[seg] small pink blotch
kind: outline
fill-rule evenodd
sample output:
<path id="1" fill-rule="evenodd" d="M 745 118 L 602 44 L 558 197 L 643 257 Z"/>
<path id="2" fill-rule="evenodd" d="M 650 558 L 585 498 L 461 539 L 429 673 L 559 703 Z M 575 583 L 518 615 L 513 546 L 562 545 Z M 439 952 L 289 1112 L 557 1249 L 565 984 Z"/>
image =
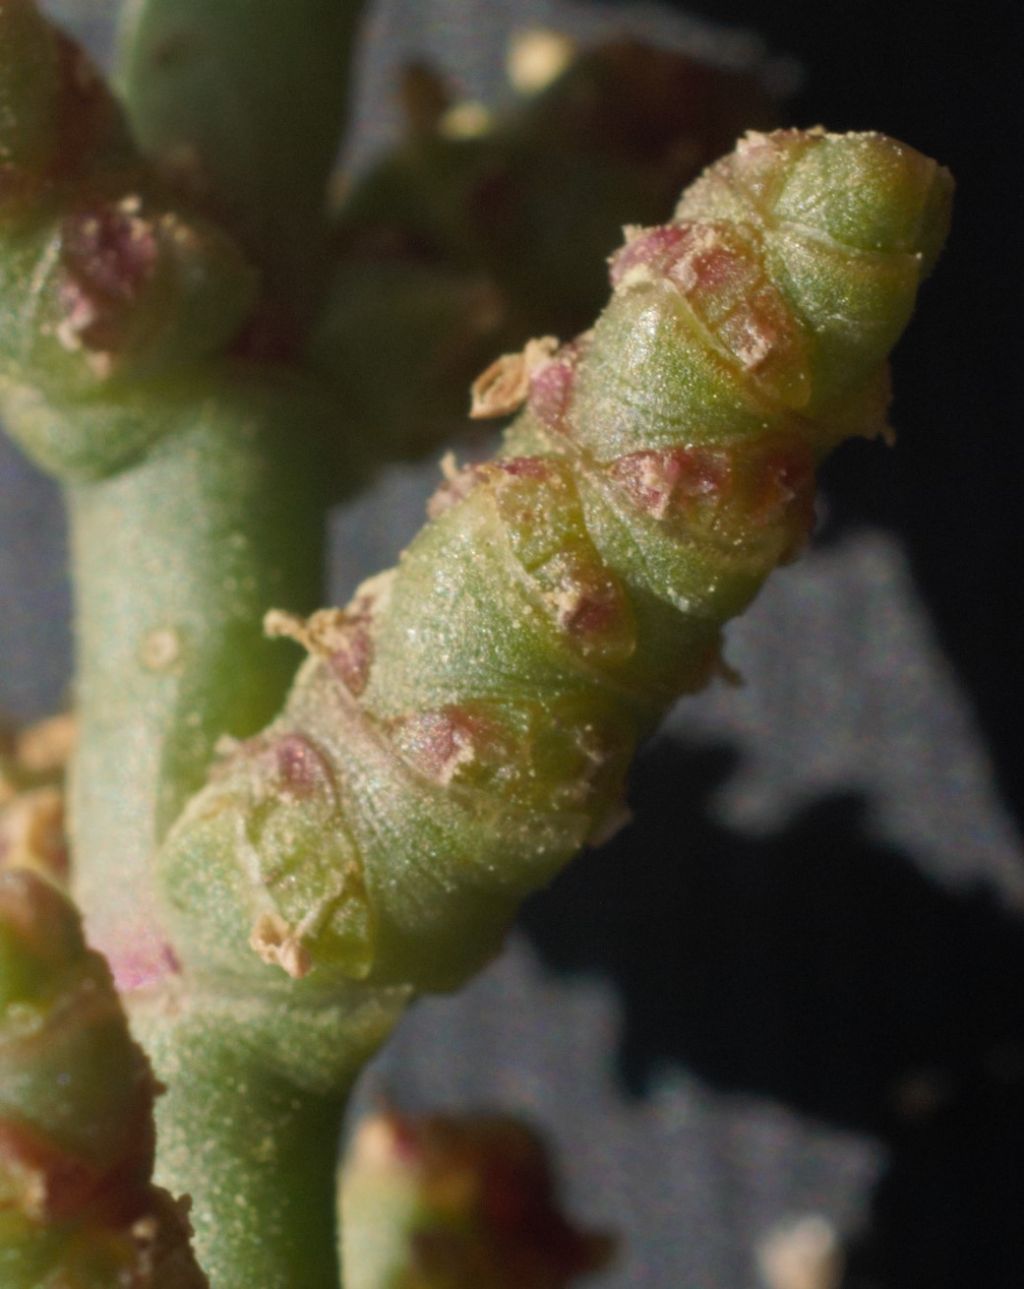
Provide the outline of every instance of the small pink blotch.
<path id="1" fill-rule="evenodd" d="M 129 993 L 158 984 L 164 979 L 181 973 L 181 962 L 170 943 L 143 931 L 134 945 L 112 953 L 109 960 L 112 973 L 118 992 Z"/>

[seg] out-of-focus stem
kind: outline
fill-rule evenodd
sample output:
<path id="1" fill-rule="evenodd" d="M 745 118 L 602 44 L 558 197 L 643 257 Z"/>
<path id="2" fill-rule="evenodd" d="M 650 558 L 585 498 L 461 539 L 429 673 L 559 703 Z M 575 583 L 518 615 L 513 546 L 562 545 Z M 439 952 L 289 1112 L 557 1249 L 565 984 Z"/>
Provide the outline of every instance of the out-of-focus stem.
<path id="1" fill-rule="evenodd" d="M 322 284 L 326 190 L 341 138 L 350 90 L 350 62 L 363 0 L 289 0 L 285 3 L 242 0 L 135 0 L 126 6 L 120 46 L 120 74 L 128 115 L 141 148 L 165 176 L 190 192 L 231 227 L 254 260 L 261 265 L 277 317 L 267 319 L 276 337 L 286 336 L 307 321 Z"/>
<path id="2" fill-rule="evenodd" d="M 387 1109 L 362 1122 L 346 1153 L 341 1185 L 345 1289 L 453 1289 L 472 1285 L 474 1289 L 564 1289 L 578 1277 L 603 1269 L 614 1251 L 614 1241 L 607 1235 L 577 1230 L 561 1211 L 553 1167 L 543 1141 L 521 1121 L 502 1116 L 481 1114 L 411 1116 Z"/>
<path id="3" fill-rule="evenodd" d="M 151 1186 L 153 1140 L 152 1103 L 156 1088 L 144 1055 L 131 1039 L 105 963 L 83 941 L 79 920 L 69 901 L 36 873 L 6 870 L 0 863 L 0 1281 L 6 1289 L 108 1289 L 116 1284 L 141 1289 L 209 1289 L 189 1249 L 187 1220 L 168 1195 Z"/>

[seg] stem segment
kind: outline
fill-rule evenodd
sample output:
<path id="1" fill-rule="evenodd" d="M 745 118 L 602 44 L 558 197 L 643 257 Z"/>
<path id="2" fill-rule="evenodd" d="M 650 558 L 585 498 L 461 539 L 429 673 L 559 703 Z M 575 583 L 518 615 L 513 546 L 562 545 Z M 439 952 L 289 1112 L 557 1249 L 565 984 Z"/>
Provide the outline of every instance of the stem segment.
<path id="1" fill-rule="evenodd" d="M 339 1289 L 334 1209 L 334 1178 L 340 1125 L 351 1081 L 393 1025 L 408 996 L 400 991 L 352 994 L 340 999 L 311 995 L 299 1004 L 280 993 L 258 998 L 219 982 L 207 992 L 193 977 L 183 988 L 137 994 L 128 1000 L 133 1024 L 168 1092 L 157 1102 L 158 1179 L 174 1193 L 190 1193 L 197 1201 L 192 1211 L 196 1252 L 215 1289 Z"/>

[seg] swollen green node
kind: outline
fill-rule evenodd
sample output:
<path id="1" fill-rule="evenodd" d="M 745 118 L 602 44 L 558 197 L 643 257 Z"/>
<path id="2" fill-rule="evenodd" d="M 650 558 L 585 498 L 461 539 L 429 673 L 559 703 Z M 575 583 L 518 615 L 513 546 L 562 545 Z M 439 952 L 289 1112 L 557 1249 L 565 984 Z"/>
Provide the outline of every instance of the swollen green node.
<path id="1" fill-rule="evenodd" d="M 896 140 L 874 133 L 839 136 L 827 134 L 801 155 L 774 202 L 773 217 L 781 222 L 792 222 L 820 232 L 851 248 L 892 254 L 902 251 L 921 258 L 921 275 L 929 273 L 944 241 L 949 222 L 952 188 L 947 171 L 928 158 Z"/>
<path id="2" fill-rule="evenodd" d="M 207 365 L 234 344 L 255 313 L 260 290 L 259 276 L 231 236 L 187 202 L 172 201 L 163 185 L 126 144 L 122 114 L 80 50 L 51 29 L 27 0 L 0 8 L 0 345 L 0 407 L 12 433 L 38 462 L 67 481 L 102 476 L 133 462 L 166 432 L 175 418 L 167 406 L 181 396 L 174 384 L 200 388 L 208 379 Z M 227 370 L 216 374 L 215 388 L 224 382 Z"/>

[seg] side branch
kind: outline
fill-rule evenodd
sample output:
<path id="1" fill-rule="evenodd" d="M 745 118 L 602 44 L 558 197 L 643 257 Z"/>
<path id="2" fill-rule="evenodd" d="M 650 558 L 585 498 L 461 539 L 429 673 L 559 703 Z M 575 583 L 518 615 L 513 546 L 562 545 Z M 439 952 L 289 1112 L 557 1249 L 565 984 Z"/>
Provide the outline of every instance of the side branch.
<path id="1" fill-rule="evenodd" d="M 347 979 L 433 990 L 452 988 L 494 953 L 520 899 L 620 817 L 621 782 L 634 746 L 677 695 L 700 688 L 719 667 L 721 625 L 747 605 L 771 569 L 798 553 L 811 528 L 815 463 L 845 436 L 884 432 L 888 357 L 945 233 L 951 187 L 946 171 L 903 145 L 876 135 L 833 136 L 820 131 L 751 135 L 686 193 L 671 225 L 632 231 L 610 265 L 614 297 L 592 332 L 523 366 L 526 403 L 493 463 L 449 471 L 422 530 L 395 569 L 362 586 L 345 612 L 316 615 L 303 635 L 313 655 L 300 671 L 281 717 L 259 736 L 235 745 L 175 828 L 159 862 L 171 920 L 190 966 L 260 991 L 279 969 L 320 990 Z"/>
<path id="2" fill-rule="evenodd" d="M 886 431 L 887 359 L 945 233 L 951 187 L 947 173 L 909 148 L 880 136 L 792 132 L 750 136 L 685 194 L 672 224 L 633 230 L 611 264 L 613 299 L 591 333 L 520 363 L 499 405 L 526 398 L 494 462 L 447 471 L 426 525 L 394 569 L 361 586 L 346 611 L 328 610 L 303 623 L 275 614 L 274 629 L 297 636 L 310 652 L 279 718 L 262 733 L 234 744 L 172 830 L 157 862 L 168 924 L 187 979 L 203 979 L 216 993 L 307 1005 L 317 1000 L 453 988 L 495 953 L 522 896 L 546 882 L 582 845 L 603 838 L 622 816 L 621 786 L 632 750 L 677 695 L 698 689 L 720 668 L 721 626 L 749 603 L 772 568 L 797 554 L 811 526 L 814 466 L 844 436 Z M 200 1141 L 165 1162 L 164 1180 L 195 1195 L 204 1230 L 216 1231 L 229 1171 L 215 1176 L 193 1163 Z"/>

